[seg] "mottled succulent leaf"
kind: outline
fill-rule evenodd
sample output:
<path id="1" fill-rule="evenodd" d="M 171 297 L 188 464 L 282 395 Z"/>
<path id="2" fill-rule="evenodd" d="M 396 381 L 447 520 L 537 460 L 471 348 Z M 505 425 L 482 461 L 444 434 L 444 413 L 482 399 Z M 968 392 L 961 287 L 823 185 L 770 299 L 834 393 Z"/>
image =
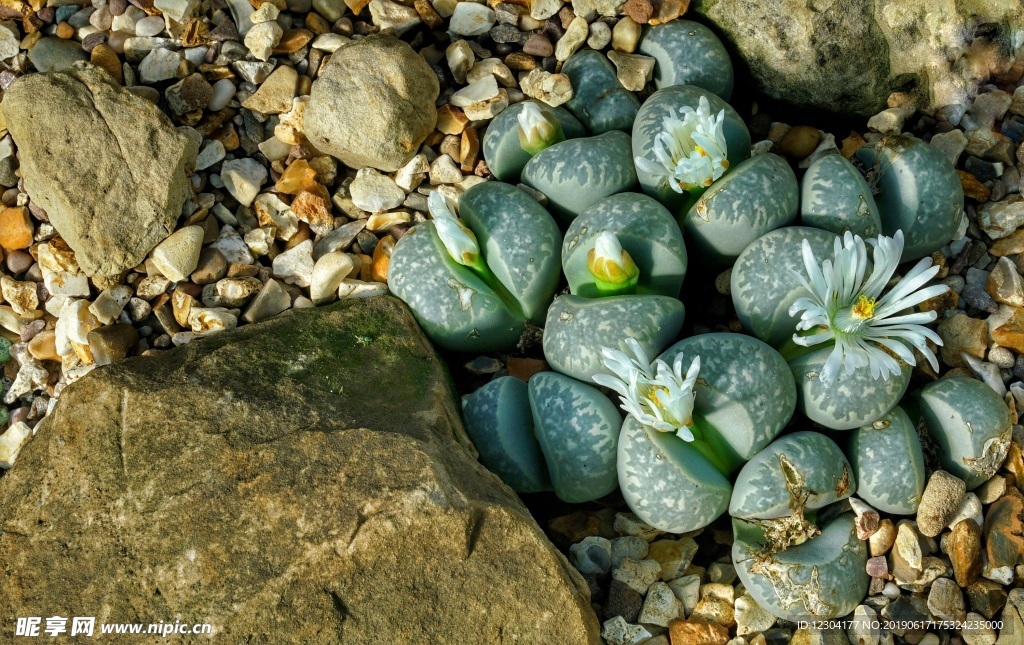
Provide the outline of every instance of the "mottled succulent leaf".
<path id="1" fill-rule="evenodd" d="M 902 408 L 897 406 L 876 421 L 851 432 L 845 450 L 857 482 L 857 496 L 878 510 L 891 514 L 908 515 L 916 514 L 926 481 L 924 461 L 921 443 L 914 424 Z"/>
<path id="2" fill-rule="evenodd" d="M 775 519 L 820 508 L 852 495 L 857 488 L 852 469 L 838 446 L 829 438 L 819 433 L 803 431 L 786 435 L 773 442 L 747 462 L 737 477 L 729 511 L 733 517 L 747 519 Z"/>
<path id="3" fill-rule="evenodd" d="M 517 378 L 505 376 L 494 380 L 481 387 L 469 397 L 463 409 L 463 414 L 467 431 L 479 453 L 481 462 L 517 492 L 529 493 L 553 490 L 545 461 L 535 437 L 527 384 Z"/>
<path id="4" fill-rule="evenodd" d="M 849 231 L 866 239 L 878 236 L 881 229 L 880 216 L 869 186 L 855 166 L 840 154 L 831 154 L 820 158 L 810 165 L 802 179 L 800 207 L 802 224 L 826 230 L 840 235 Z"/>
<path id="5" fill-rule="evenodd" d="M 773 554 L 766 553 L 763 530 L 758 525 L 734 518 L 733 563 L 745 588 L 759 605 L 776 616 L 792 621 L 809 620 L 825 620 L 849 614 L 865 598 L 870 580 L 865 568 L 868 555 L 867 544 L 856 536 L 853 514 L 847 513 L 837 517 L 823 527 L 821 534 L 801 544 Z"/>
<path id="6" fill-rule="evenodd" d="M 684 306 L 679 300 L 657 295 L 626 295 L 592 299 L 571 295 L 564 295 L 555 299 L 548 311 L 543 342 L 545 359 L 553 369 L 590 384 L 594 375 L 609 372 L 604 366 L 601 351 L 604 346 L 627 352 L 626 338 L 632 338 L 639 342 L 648 356 L 655 356 L 677 337 L 684 320 Z"/>
<path id="7" fill-rule="evenodd" d="M 798 408 L 811 420 L 833 430 L 848 430 L 868 424 L 880 418 L 888 412 L 901 400 L 909 384 L 913 368 L 903 363 L 901 374 L 884 379 L 875 379 L 868 368 L 859 369 L 848 375 L 842 368 L 833 382 L 827 385 L 821 381 L 820 374 L 833 348 L 833 344 L 827 343 L 814 351 L 791 359 L 789 363 L 797 386 L 798 396 Z"/>
<path id="8" fill-rule="evenodd" d="M 563 226 L 568 226 L 575 217 L 588 207 L 605 197 L 632 189 L 638 183 L 630 149 L 630 136 L 620 131 L 613 130 L 596 136 L 563 141 L 540 152 L 527 163 L 522 174 L 522 182 L 547 196 L 549 208 Z"/>
<path id="9" fill-rule="evenodd" d="M 723 267 L 732 263 L 749 244 L 765 233 L 790 224 L 795 220 L 799 199 L 799 189 L 793 169 L 782 157 L 769 153 L 752 157 L 730 171 L 712 185 L 689 210 L 682 222 L 692 253 L 713 267 Z"/>
<path id="10" fill-rule="evenodd" d="M 542 323 L 560 278 L 560 251 L 562 237 L 557 224 L 547 211 L 531 197 L 513 185 L 492 181 L 479 184 L 466 191 L 459 200 L 459 212 L 461 217 L 476 234 L 485 262 L 497 278 L 517 300 L 524 315 L 536 324 Z"/>
<path id="11" fill-rule="evenodd" d="M 712 92 L 725 100 L 729 99 L 733 90 L 734 74 L 730 58 L 723 44 L 713 32 L 702 24 L 687 20 L 675 20 L 664 24 L 648 27 L 639 43 L 637 53 L 654 57 L 656 62 L 653 78 L 655 87 L 659 89 L 677 85 L 694 85 Z"/>
<path id="12" fill-rule="evenodd" d="M 706 333 L 679 341 L 664 352 L 660 357 L 671 365 L 677 355 L 683 354 L 685 367 L 698 354 L 701 358 L 700 374 L 695 387 L 695 413 L 711 425 L 733 453 L 733 460 L 747 461 L 772 441 L 791 418 L 796 406 L 796 391 L 791 374 L 783 357 L 765 343 L 746 335 L 726 333 Z"/>
<path id="13" fill-rule="evenodd" d="M 1003 400 L 989 387 L 981 381 L 965 377 L 948 377 L 929 384 L 914 394 L 906 408 L 912 419 L 923 419 L 930 435 L 940 447 L 939 455 L 945 470 L 965 481 L 968 490 L 972 490 L 996 473 L 1007 455 L 1012 435 L 1012 424 L 1009 410 Z"/>
<path id="14" fill-rule="evenodd" d="M 545 458 L 556 495 L 562 500 L 571 503 L 580 503 L 600 498 L 614 491 L 617 485 L 616 460 L 618 437 L 621 417 L 615 405 L 597 388 L 563 375 L 552 372 L 541 372 L 530 378 L 529 385 L 529 401 L 533 416 L 536 435 Z"/>
<path id="15" fill-rule="evenodd" d="M 587 128 L 594 135 L 613 130 L 630 131 L 641 104 L 635 94 L 625 89 L 618 80 L 615 68 L 603 53 L 592 49 L 582 49 L 566 60 L 560 72 L 568 76 L 574 91 L 573 96 L 565 105 Z"/>
<path id="16" fill-rule="evenodd" d="M 396 245 L 389 263 L 388 282 L 390 290 L 409 306 L 420 325 L 435 343 L 446 349 L 465 352 L 483 352 L 513 349 L 524 331 L 525 319 L 468 268 L 457 263 L 452 259 L 438 236 L 433 223 L 428 221 L 414 227 L 402 237 Z"/>
<path id="17" fill-rule="evenodd" d="M 806 238 L 818 262 L 833 258 L 833 244 L 837 236 L 830 232 L 808 227 L 786 227 L 769 232 L 751 243 L 740 255 L 733 268 L 731 276 L 731 295 L 737 315 L 745 330 L 776 348 L 790 340 L 800 319 L 789 315 L 789 309 L 797 298 L 810 295 L 791 271 L 804 272 L 800 243 Z"/>
<path id="18" fill-rule="evenodd" d="M 561 126 L 564 136 L 568 139 L 586 136 L 587 132 L 581 123 L 567 110 L 561 107 L 552 107 L 538 101 L 528 100 L 509 106 L 491 121 L 486 130 L 482 144 L 482 151 L 489 170 L 499 180 L 513 183 L 517 182 L 523 169 L 532 156 L 522 149 L 520 142 L 518 116 L 527 103 L 533 103 L 542 111 L 555 117 Z"/>
<path id="19" fill-rule="evenodd" d="M 879 192 L 875 196 L 884 235 L 893 236 L 897 230 L 902 230 L 906 239 L 902 261 L 909 261 L 929 255 L 950 241 L 958 229 L 964 205 L 963 189 L 959 177 L 947 158 L 931 145 L 913 137 L 887 136 L 876 142 L 860 148 L 854 156 L 867 167 L 869 180 L 877 185 Z"/>
<path id="20" fill-rule="evenodd" d="M 642 425 L 630 415 L 622 425 L 618 448 L 618 474 L 621 492 L 631 510 L 643 521 L 660 530 L 673 533 L 683 533 L 707 526 L 726 510 L 732 489 L 728 480 L 720 473 L 693 447 L 673 434 L 661 432 Z"/>
<path id="21" fill-rule="evenodd" d="M 599 296 L 593 276 L 588 269 L 588 253 L 594 246 L 597 237 L 605 230 L 614 233 L 622 246 L 630 255 L 640 272 L 638 287 L 641 292 L 678 297 L 687 269 L 687 255 L 681 230 L 673 217 L 661 204 L 649 196 L 637 193 L 621 193 L 606 198 L 588 207 L 570 224 L 562 248 L 562 267 L 573 294 L 591 297 Z"/>

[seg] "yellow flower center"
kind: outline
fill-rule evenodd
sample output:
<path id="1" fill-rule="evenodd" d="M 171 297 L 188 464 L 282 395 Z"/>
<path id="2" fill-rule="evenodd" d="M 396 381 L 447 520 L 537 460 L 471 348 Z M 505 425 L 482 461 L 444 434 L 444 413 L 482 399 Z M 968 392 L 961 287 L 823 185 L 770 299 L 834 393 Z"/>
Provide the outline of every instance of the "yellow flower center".
<path id="1" fill-rule="evenodd" d="M 695 150 L 702 156 L 707 156 L 707 152 L 700 146 L 699 145 L 695 145 Z"/>
<path id="2" fill-rule="evenodd" d="M 867 319 L 873 316 L 876 303 L 876 299 L 872 298 L 868 299 L 865 295 L 861 295 L 857 303 L 853 306 L 852 311 L 853 316 L 860 319 Z"/>

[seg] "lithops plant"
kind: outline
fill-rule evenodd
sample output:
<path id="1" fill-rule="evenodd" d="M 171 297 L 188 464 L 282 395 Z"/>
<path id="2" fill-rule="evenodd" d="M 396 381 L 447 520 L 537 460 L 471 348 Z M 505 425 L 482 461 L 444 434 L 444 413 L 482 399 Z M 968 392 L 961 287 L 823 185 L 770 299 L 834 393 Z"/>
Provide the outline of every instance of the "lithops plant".
<path id="1" fill-rule="evenodd" d="M 677 20 L 646 28 L 638 46 L 638 53 L 656 58 L 656 64 L 653 78 L 655 87 L 659 89 L 676 85 L 691 85 L 703 88 L 726 100 L 730 98 L 734 83 L 734 72 L 728 53 L 723 44 L 711 30 L 698 23 L 686 20 Z"/>
<path id="2" fill-rule="evenodd" d="M 525 112 L 536 110 L 555 118 L 561 130 L 561 139 L 556 136 L 544 140 L 545 146 L 553 145 L 558 140 L 579 138 L 587 135 L 586 129 L 569 111 L 561 107 L 552 107 L 538 101 L 528 100 L 512 105 L 505 109 L 488 125 L 482 144 L 484 158 L 492 175 L 501 181 L 513 183 L 518 182 L 523 168 L 536 152 L 534 147 L 529 144 L 529 138 L 524 146 L 524 135 L 529 135 L 524 130 L 520 116 Z"/>
<path id="3" fill-rule="evenodd" d="M 905 261 L 916 259 L 929 255 L 951 240 L 960 226 L 964 204 L 963 188 L 955 169 L 946 157 L 931 145 L 913 137 L 887 136 L 880 140 L 862 147 L 855 154 L 856 159 L 866 167 L 869 181 L 877 187 L 879 193 L 875 197 L 880 216 L 883 234 L 891 236 L 901 229 L 906 237 Z"/>
<path id="4" fill-rule="evenodd" d="M 738 317 L 745 331 L 774 347 L 780 347 L 787 343 L 796 331 L 798 320 L 788 312 L 796 299 L 809 295 L 797 276 L 804 268 L 802 247 L 805 239 L 817 259 L 830 258 L 837 236 L 830 232 L 808 227 L 785 227 L 766 233 L 750 244 L 740 255 L 735 263 L 730 276 L 731 297 Z"/>
<path id="5" fill-rule="evenodd" d="M 562 141 L 538 153 L 524 166 L 521 182 L 547 196 L 549 209 L 566 228 L 578 214 L 591 205 L 608 196 L 630 190 L 637 185 L 637 177 L 632 158 L 630 136 L 617 129 L 595 136 Z"/>
<path id="6" fill-rule="evenodd" d="M 606 351 L 606 365 L 616 376 L 598 375 L 593 380 L 618 392 L 624 409 L 629 413 L 620 433 L 618 465 L 620 487 L 629 507 L 645 522 L 664 531 L 682 533 L 706 526 L 727 509 L 732 489 L 728 477 L 763 448 L 787 425 L 795 407 L 796 391 L 788 368 L 780 354 L 757 339 L 739 334 L 711 333 L 688 338 L 673 345 L 652 365 L 638 346 L 630 342 L 632 355 L 613 350 Z M 684 376 L 683 365 L 690 365 Z"/>
<path id="7" fill-rule="evenodd" d="M 840 154 L 829 154 L 816 159 L 808 168 L 802 180 L 800 206 L 801 224 L 823 229 L 842 235 L 846 232 L 851 232 L 865 238 L 875 237 L 881 233 L 881 220 L 870 187 L 856 167 Z"/>
<path id="8" fill-rule="evenodd" d="M 529 322 L 541 326 L 559 280 L 559 252 L 561 236 L 557 225 L 545 209 L 523 191 L 502 182 L 485 182 L 466 190 L 459 202 L 460 220 L 455 217 L 452 203 L 438 191 L 430 196 L 430 210 L 434 219 L 412 228 L 396 245 L 389 264 L 388 283 L 392 292 L 408 304 L 418 322 L 434 342 L 447 349 L 458 351 L 491 351 L 515 348 Z"/>
<path id="9" fill-rule="evenodd" d="M 612 233 L 638 268 L 638 279 L 633 292 L 659 294 L 672 297 L 678 297 L 687 269 L 687 254 L 682 234 L 674 218 L 660 203 L 648 196 L 636 193 L 621 193 L 601 200 L 587 208 L 569 226 L 562 246 L 562 266 L 572 294 L 588 297 L 595 297 L 607 293 L 592 270 L 591 261 L 597 240 L 606 232 Z"/>
<path id="10" fill-rule="evenodd" d="M 778 155 L 768 153 L 755 156 L 744 161 L 710 186 L 697 200 L 681 220 L 692 253 L 711 267 L 723 268 L 731 264 L 750 243 L 765 233 L 789 225 L 795 220 L 799 201 L 799 187 L 794 173 L 788 162 Z"/>
<path id="11" fill-rule="evenodd" d="M 947 291 L 947 285 L 926 286 L 940 270 L 929 258 L 922 259 L 893 287 L 886 291 L 886 287 L 898 267 L 904 249 L 902 232 L 898 231 L 893 238 L 882 236 L 868 241 L 873 248 L 872 261 L 868 260 L 867 245 L 863 239 L 848 232 L 834 243 L 832 258 L 819 263 L 809 243 L 802 243 L 803 271 L 796 274 L 807 294 L 794 300 L 789 314 L 801 316 L 790 346 L 783 349 L 797 378 L 800 410 L 811 419 L 831 429 L 846 430 L 870 423 L 890 410 L 901 398 L 909 382 L 910 366 L 916 365 L 915 349 L 937 371 L 939 362 L 927 343 L 943 344 L 938 335 L 923 324 L 933 322 L 937 315 L 934 311 L 912 312 L 916 306 Z"/>
<path id="12" fill-rule="evenodd" d="M 759 605 L 776 616 L 792 621 L 829 619 L 849 614 L 865 597 L 870 580 L 866 570 L 868 552 L 866 543 L 857 537 L 853 513 L 844 513 L 824 524 L 818 536 L 774 554 L 764 528 L 756 523 L 734 519 L 733 562 L 739 577 L 747 591 Z"/>
<path id="13" fill-rule="evenodd" d="M 676 85 L 655 92 L 641 107 L 634 124 L 632 139 L 632 152 L 636 163 L 638 180 L 644 192 L 659 200 L 677 217 L 686 213 L 699 196 L 718 178 L 750 157 L 750 134 L 738 113 L 721 98 L 705 89 L 691 85 Z"/>
<path id="14" fill-rule="evenodd" d="M 553 490 L 560 499 L 574 504 L 606 496 L 617 487 L 616 452 L 621 418 L 614 404 L 595 387 L 554 372 L 542 372 L 531 377 L 529 385 L 512 377 L 501 377 L 480 388 L 465 402 L 464 413 L 467 430 L 479 450 L 482 462 L 519 493 Z"/>
<path id="15" fill-rule="evenodd" d="M 940 459 L 945 470 L 965 481 L 968 490 L 972 490 L 996 473 L 1007 455 L 1012 435 L 1012 423 L 1009 410 L 1002 398 L 983 382 L 964 377 L 947 377 L 927 385 L 912 395 L 904 405 L 911 419 L 927 428 L 928 433 L 940 447 Z"/>
<path id="16" fill-rule="evenodd" d="M 625 89 L 618 80 L 615 68 L 603 53 L 592 49 L 583 49 L 566 60 L 560 72 L 569 78 L 575 94 L 565 105 L 586 127 L 594 135 L 614 130 L 630 131 L 641 104 L 635 94 Z"/>
<path id="17" fill-rule="evenodd" d="M 846 442 L 845 452 L 852 467 L 857 484 L 857 496 L 877 509 L 888 513 L 907 515 L 916 514 L 926 482 L 923 450 L 914 424 L 901 406 L 897 406 L 871 423 L 850 432 Z"/>

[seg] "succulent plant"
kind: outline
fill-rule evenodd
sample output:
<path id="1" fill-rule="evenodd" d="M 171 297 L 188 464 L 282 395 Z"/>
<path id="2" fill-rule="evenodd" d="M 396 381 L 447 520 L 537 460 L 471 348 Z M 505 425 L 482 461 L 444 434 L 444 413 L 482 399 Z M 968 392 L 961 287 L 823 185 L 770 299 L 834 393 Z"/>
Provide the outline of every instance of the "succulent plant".
<path id="1" fill-rule="evenodd" d="M 791 167 L 782 157 L 769 153 L 752 157 L 742 162 L 704 192 L 680 221 L 691 244 L 691 252 L 711 267 L 722 268 L 731 264 L 749 244 L 765 233 L 791 224 L 796 218 L 799 196 L 799 187 Z"/>
<path id="2" fill-rule="evenodd" d="M 879 213 L 869 185 L 855 166 L 840 154 L 831 154 L 820 157 L 809 166 L 802 180 L 800 206 L 801 224 L 823 229 L 841 235 L 848 231 L 865 238 L 878 236 L 882 229 Z"/>
<path id="3" fill-rule="evenodd" d="M 682 234 L 675 220 L 664 207 L 651 197 L 636 193 L 621 193 L 606 198 L 588 207 L 569 226 L 562 248 L 562 265 L 572 294 L 590 297 L 601 296 L 601 291 L 589 266 L 591 253 L 599 236 L 607 231 L 613 233 L 639 269 L 635 293 L 654 293 L 676 298 L 679 294 L 687 268 L 687 255 Z"/>
<path id="4" fill-rule="evenodd" d="M 646 28 L 638 46 L 637 53 L 656 58 L 656 62 L 653 80 L 656 88 L 660 89 L 677 85 L 691 85 L 703 88 L 726 100 L 730 98 L 734 83 L 733 67 L 727 51 L 722 43 L 713 32 L 702 24 L 686 20 L 677 20 Z"/>
<path id="5" fill-rule="evenodd" d="M 633 512 L 648 524 L 667 532 L 685 532 L 705 526 L 726 510 L 732 491 L 729 476 L 767 445 L 789 421 L 795 407 L 796 393 L 790 372 L 783 358 L 769 346 L 749 336 L 723 333 L 708 333 L 681 340 L 662 354 L 663 367 L 691 357 L 700 357 L 699 375 L 692 389 L 692 418 L 689 425 L 678 428 L 680 436 L 668 431 L 673 425 L 661 429 L 641 413 L 631 413 L 624 424 L 619 440 L 619 482 L 623 495 Z M 655 369 L 641 361 L 634 368 L 649 375 Z M 640 375 L 641 383 L 650 380 Z M 624 383 L 628 375 L 621 374 Z"/>
<path id="6" fill-rule="evenodd" d="M 560 126 L 565 139 L 572 139 L 586 136 L 586 129 L 569 111 L 561 107 L 552 107 L 538 101 L 528 100 L 511 105 L 500 113 L 488 126 L 482 142 L 482 149 L 484 158 L 492 175 L 501 181 L 513 183 L 518 182 L 523 169 L 534 154 L 524 149 L 520 136 L 520 125 L 519 116 L 531 105 L 556 119 Z"/>
<path id="7" fill-rule="evenodd" d="M 591 49 L 582 49 L 563 63 L 561 73 L 568 75 L 575 94 L 565 105 L 586 127 L 594 135 L 614 130 L 630 131 L 641 104 L 634 93 L 625 89 L 618 80 L 615 68 L 602 52 Z"/>
<path id="8" fill-rule="evenodd" d="M 630 150 L 630 136 L 621 131 L 613 130 L 600 135 L 562 141 L 538 153 L 527 163 L 522 172 L 522 182 L 547 196 L 549 208 L 562 225 L 567 227 L 577 215 L 591 205 L 608 196 L 629 190 L 636 186 L 637 178 Z"/>
<path id="9" fill-rule="evenodd" d="M 877 509 L 892 514 L 908 515 L 916 513 L 926 482 L 922 447 L 914 424 L 902 408 L 897 406 L 875 420 L 849 433 L 845 450 L 857 482 L 857 496 Z"/>
<path id="10" fill-rule="evenodd" d="M 446 198 L 434 192 L 431 211 L 435 219 L 412 228 L 396 245 L 389 264 L 388 283 L 393 293 L 407 303 L 421 326 L 438 346 L 457 351 L 489 351 L 514 348 L 524 332 L 527 322 L 542 324 L 559 279 L 559 252 L 561 237 L 557 225 L 545 209 L 520 189 L 500 182 L 485 182 L 466 190 L 459 202 L 461 221 L 456 219 Z"/>
<path id="11" fill-rule="evenodd" d="M 883 234 L 891 236 L 901 229 L 906 237 L 904 261 L 921 258 L 938 250 L 952 239 L 960 225 L 964 204 L 963 188 L 958 175 L 949 160 L 929 144 L 913 137 L 887 136 L 876 142 L 864 146 L 855 153 L 856 159 L 868 169 L 869 183 L 873 183 L 879 191 L 875 198 L 880 216 Z"/>
<path id="12" fill-rule="evenodd" d="M 655 92 L 640 108 L 633 127 L 632 152 L 637 164 L 637 175 L 643 192 L 659 200 L 675 216 L 683 215 L 706 188 L 729 168 L 734 168 L 750 156 L 750 134 L 738 113 L 717 95 L 694 85 L 674 85 Z M 702 136 L 712 139 L 711 151 L 705 150 L 697 140 Z M 718 161 L 695 177 L 708 161 L 705 156 Z M 725 150 L 724 161 L 718 153 Z"/>
<path id="13" fill-rule="evenodd" d="M 464 413 L 467 429 L 485 465 L 519 493 L 553 490 L 560 499 L 573 504 L 603 497 L 617 487 L 615 460 L 621 418 L 614 404 L 595 387 L 554 372 L 542 372 L 531 377 L 528 385 L 513 377 L 500 377 L 479 389 L 465 402 Z"/>
<path id="14" fill-rule="evenodd" d="M 940 449 L 940 459 L 945 470 L 965 481 L 968 490 L 972 490 L 995 474 L 1007 456 L 1012 434 L 1012 423 L 1009 410 L 1002 398 L 983 382 L 965 377 L 947 377 L 929 384 L 914 393 L 904 405 L 910 418 L 917 425 L 923 424 Z"/>

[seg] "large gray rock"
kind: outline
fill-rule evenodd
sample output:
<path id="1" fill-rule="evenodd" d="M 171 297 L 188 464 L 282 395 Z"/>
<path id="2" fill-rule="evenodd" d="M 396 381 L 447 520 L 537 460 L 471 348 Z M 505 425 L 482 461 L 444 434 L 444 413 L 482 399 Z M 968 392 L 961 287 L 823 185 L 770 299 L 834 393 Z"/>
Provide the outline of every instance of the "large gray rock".
<path id="1" fill-rule="evenodd" d="M 869 117 L 886 107 L 886 97 L 895 90 L 915 92 L 923 105 L 938 106 L 961 101 L 977 88 L 954 68 L 959 48 L 969 44 L 978 24 L 998 23 L 1002 26 L 997 39 L 1009 43 L 1014 29 L 1024 24 L 1024 10 L 1019 0 L 871 0 L 851 2 L 840 0 L 695 0 L 690 10 L 713 24 L 749 68 L 759 89 L 769 95 L 797 105 Z"/>
<path id="2" fill-rule="evenodd" d="M 599 626 L 583 579 L 551 545 L 513 492 L 474 460 L 444 368 L 405 307 L 394 298 L 382 297 L 289 314 L 197 341 L 157 357 L 132 359 L 96 370 L 71 386 L 0 484 L 0 623 L 13 625 L 17 616 L 95 615 L 112 622 L 149 622 L 157 619 L 212 623 L 217 642 L 376 643 L 597 643 Z"/>
<path id="3" fill-rule="evenodd" d="M 313 87 L 304 115 L 305 134 L 313 145 L 353 168 L 373 167 L 388 172 L 398 170 L 414 156 L 420 145 L 436 124 L 435 102 L 439 94 L 439 82 L 427 62 L 406 43 L 392 36 L 373 35 L 344 46 L 335 52 Z"/>
<path id="4" fill-rule="evenodd" d="M 1 105 L 8 127 L 18 148 L 25 187 L 31 198 L 46 211 L 52 224 L 74 251 L 80 267 L 91 276 L 113 276 L 139 264 L 150 250 L 171 232 L 192 189 L 190 181 L 197 152 L 195 143 L 177 130 L 156 106 L 124 89 L 101 69 L 80 63 L 60 72 L 22 76 L 7 92 Z"/>

